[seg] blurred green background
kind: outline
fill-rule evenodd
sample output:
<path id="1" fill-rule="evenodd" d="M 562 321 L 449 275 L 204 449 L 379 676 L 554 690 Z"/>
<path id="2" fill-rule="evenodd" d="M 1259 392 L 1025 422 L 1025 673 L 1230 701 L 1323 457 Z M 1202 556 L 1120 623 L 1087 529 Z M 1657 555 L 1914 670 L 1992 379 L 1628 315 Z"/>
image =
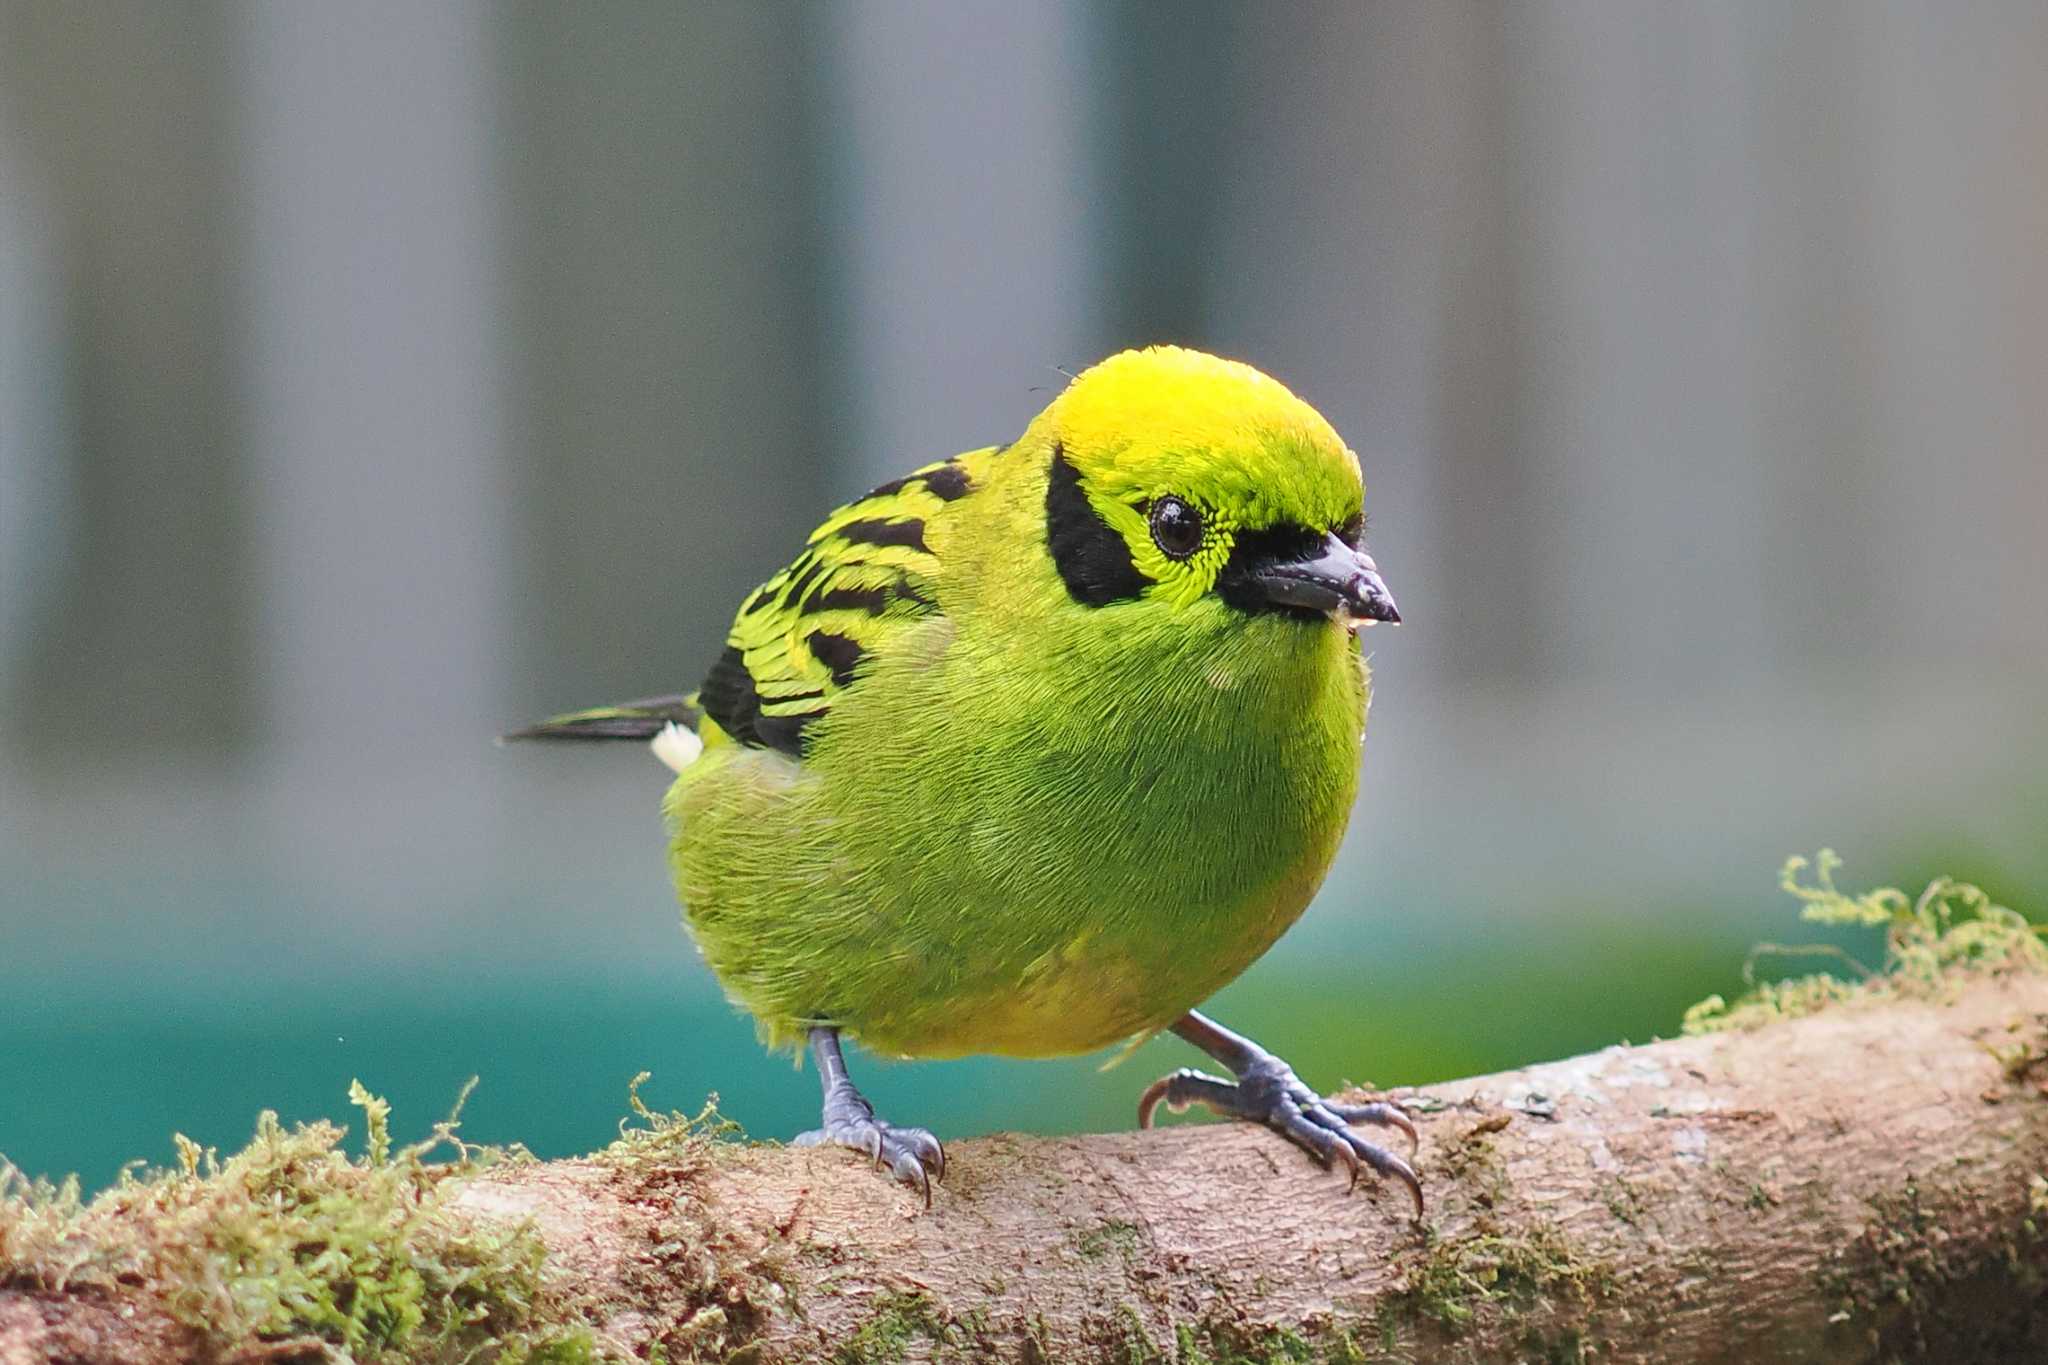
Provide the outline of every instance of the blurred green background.
<path id="1" fill-rule="evenodd" d="M 1068 369 L 1129 344 L 1174 339 L 1254 360 L 1320 406 L 1363 456 L 1376 551 L 1410 623 L 1373 637 L 1377 692 L 1363 794 L 1339 867 L 1303 924 L 1216 1005 L 1319 1082 L 1414 1082 L 1672 1031 L 1687 1002 L 1732 987 L 1749 942 L 1791 933 L 1772 883 L 1781 857 L 1833 842 L 1853 886 L 1954 871 L 2029 909 L 2048 887 L 2048 254 L 2048 9 L 2029 3 L 1623 5 L 617 4 L 0 3 L 0 1151 L 29 1171 L 108 1180 L 126 1158 L 167 1159 L 171 1130 L 233 1145 L 264 1106 L 296 1119 L 341 1112 L 351 1076 L 389 1095 L 417 1134 L 478 1074 L 464 1132 L 560 1155 L 606 1141 L 642 1068 L 652 1103 L 693 1109 L 710 1090 L 754 1134 L 784 1138 L 815 1118 L 814 1080 L 762 1055 L 688 947 L 665 882 L 655 764 L 635 752 L 497 751 L 492 735 L 541 713 L 694 684 L 737 602 L 835 501 L 919 462 L 1014 435 Z M 1169 1040 L 1127 1062 L 860 1064 L 883 1112 L 941 1132 L 1127 1126 L 1141 1085 L 1190 1057 Z"/>

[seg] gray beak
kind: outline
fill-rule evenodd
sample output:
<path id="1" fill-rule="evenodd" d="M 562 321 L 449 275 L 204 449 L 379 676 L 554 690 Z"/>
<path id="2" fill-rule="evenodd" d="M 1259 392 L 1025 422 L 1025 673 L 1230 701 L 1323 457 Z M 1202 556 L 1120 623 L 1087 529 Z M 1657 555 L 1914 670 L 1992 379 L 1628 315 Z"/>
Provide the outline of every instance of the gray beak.
<path id="1" fill-rule="evenodd" d="M 1371 557 L 1332 534 L 1307 557 L 1262 564 L 1250 576 L 1267 601 L 1280 606 L 1323 613 L 1338 618 L 1399 624 L 1401 616 Z"/>

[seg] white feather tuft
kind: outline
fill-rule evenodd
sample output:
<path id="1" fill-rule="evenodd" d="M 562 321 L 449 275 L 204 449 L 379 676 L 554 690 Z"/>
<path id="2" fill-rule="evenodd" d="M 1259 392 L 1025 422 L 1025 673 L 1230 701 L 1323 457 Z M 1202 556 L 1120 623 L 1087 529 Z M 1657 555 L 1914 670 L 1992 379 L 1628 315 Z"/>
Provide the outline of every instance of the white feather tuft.
<path id="1" fill-rule="evenodd" d="M 666 766 L 679 773 L 701 755 L 703 747 L 702 740 L 695 734 L 670 721 L 650 742 L 651 751 Z"/>

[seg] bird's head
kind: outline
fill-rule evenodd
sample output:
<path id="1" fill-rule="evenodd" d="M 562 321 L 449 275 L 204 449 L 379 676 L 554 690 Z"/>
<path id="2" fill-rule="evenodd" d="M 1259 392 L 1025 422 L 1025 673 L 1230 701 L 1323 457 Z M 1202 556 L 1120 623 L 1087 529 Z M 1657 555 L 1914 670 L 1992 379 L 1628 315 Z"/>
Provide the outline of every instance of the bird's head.
<path id="1" fill-rule="evenodd" d="M 1186 607 L 1212 596 L 1240 612 L 1356 626 L 1401 619 L 1372 559 L 1363 552 L 1363 488 L 1358 461 L 1323 417 L 1278 382 L 1249 366 L 1178 347 L 1154 347 L 1114 355 L 1080 374 L 1034 424 L 1051 451 L 1045 515 L 1049 550 L 1072 597 L 1093 606 L 1147 598 Z"/>

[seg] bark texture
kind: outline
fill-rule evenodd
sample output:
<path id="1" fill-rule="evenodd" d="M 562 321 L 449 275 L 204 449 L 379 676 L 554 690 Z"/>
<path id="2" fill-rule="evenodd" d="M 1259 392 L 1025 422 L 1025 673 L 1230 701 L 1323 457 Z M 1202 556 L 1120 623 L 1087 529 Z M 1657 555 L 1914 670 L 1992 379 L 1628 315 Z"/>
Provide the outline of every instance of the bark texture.
<path id="1" fill-rule="evenodd" d="M 1962 985 L 1951 1000 L 1853 1004 L 1758 1030 L 1629 1047 L 1414 1091 L 1429 1218 L 1414 1225 L 1403 1191 L 1363 1182 L 1355 1194 L 1263 1129 L 1222 1124 L 1066 1139 L 985 1138 L 951 1144 L 948 1178 L 931 1211 L 842 1152 L 706 1145 L 504 1170 L 476 1179 L 460 1198 L 479 1218 L 535 1220 L 561 1285 L 610 1350 L 665 1359 L 1120 1361 L 2048 1361 L 2048 980 L 2036 975 Z M 111 1302 L 0 1294 L 0 1362 L 174 1359 L 179 1336 Z"/>

